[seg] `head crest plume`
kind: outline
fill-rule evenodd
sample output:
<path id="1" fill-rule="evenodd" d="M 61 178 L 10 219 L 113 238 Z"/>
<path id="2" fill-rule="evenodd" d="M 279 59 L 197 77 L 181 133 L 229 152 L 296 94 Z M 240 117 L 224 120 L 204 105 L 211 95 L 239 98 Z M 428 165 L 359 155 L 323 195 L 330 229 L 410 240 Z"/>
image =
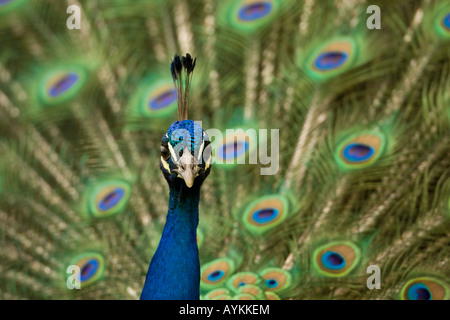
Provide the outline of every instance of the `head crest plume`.
<path id="1" fill-rule="evenodd" d="M 196 62 L 196 58 L 192 59 L 191 55 L 187 52 L 186 55 L 181 57 L 176 54 L 171 64 L 171 70 L 172 76 L 175 86 L 177 92 L 178 100 L 178 120 L 180 121 L 188 119 L 188 113 L 189 91 L 193 71 L 195 67 Z M 184 80 L 184 87 L 183 84 L 183 69 L 185 73 Z"/>

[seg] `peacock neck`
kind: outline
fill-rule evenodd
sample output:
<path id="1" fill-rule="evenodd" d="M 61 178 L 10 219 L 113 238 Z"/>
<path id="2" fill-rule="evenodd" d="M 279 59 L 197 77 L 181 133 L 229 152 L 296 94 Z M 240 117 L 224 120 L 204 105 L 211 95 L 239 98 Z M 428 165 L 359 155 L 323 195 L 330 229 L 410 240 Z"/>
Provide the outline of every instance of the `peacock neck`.
<path id="1" fill-rule="evenodd" d="M 200 188 L 188 188 L 185 186 L 178 188 L 170 186 L 170 194 L 169 209 L 167 215 L 166 222 L 159 245 L 151 261 L 148 271 L 142 294 L 140 299 L 169 300 L 192 300 L 199 299 L 200 265 L 199 261 L 196 230 L 198 223 L 198 208 L 200 196 Z"/>
<path id="2" fill-rule="evenodd" d="M 183 227 L 189 227 L 189 230 L 195 233 L 198 223 L 199 218 L 198 215 L 198 208 L 200 196 L 200 188 L 194 188 L 190 189 L 183 185 L 180 189 L 173 187 L 170 188 L 169 199 L 169 208 L 166 223 L 166 227 L 170 222 L 177 226 L 176 222 L 178 221 L 183 223 Z"/>

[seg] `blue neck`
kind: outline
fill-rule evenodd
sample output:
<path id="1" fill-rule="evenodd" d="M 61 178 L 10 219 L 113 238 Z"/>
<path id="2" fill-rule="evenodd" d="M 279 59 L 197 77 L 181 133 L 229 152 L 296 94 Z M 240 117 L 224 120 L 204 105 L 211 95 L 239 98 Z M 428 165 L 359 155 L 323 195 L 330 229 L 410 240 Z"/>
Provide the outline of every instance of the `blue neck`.
<path id="1" fill-rule="evenodd" d="M 151 261 L 146 278 L 143 290 L 140 299 L 151 300 L 199 300 L 200 267 L 198 251 L 196 230 L 198 223 L 198 207 L 200 195 L 200 187 L 194 186 L 190 190 L 183 184 L 180 189 L 170 186 L 170 195 L 169 208 L 165 225 L 159 245 Z"/>

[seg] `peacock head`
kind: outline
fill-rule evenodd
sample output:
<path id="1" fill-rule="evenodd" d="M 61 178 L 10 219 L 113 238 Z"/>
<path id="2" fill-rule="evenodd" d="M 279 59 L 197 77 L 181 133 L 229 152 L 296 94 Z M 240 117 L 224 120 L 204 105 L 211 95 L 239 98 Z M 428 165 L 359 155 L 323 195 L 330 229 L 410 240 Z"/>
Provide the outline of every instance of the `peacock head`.
<path id="1" fill-rule="evenodd" d="M 177 93 L 178 111 L 178 117 L 179 121 L 174 122 L 163 136 L 161 143 L 161 153 L 160 166 L 163 173 L 170 186 L 176 187 L 177 191 L 183 184 L 190 188 L 199 188 L 210 172 L 211 166 L 211 148 L 209 138 L 202 128 L 200 124 L 188 119 L 188 112 L 189 90 L 193 71 L 196 64 L 196 58 L 194 58 L 188 53 L 181 57 L 176 54 L 172 62 L 170 69 Z"/>
<path id="2" fill-rule="evenodd" d="M 200 124 L 191 120 L 183 120 L 174 122 L 163 136 L 161 143 L 161 150 L 160 167 L 166 179 L 171 186 L 178 186 L 184 184 L 189 188 L 195 187 L 199 188 L 210 172 L 211 166 L 211 147 L 209 137 L 203 129 Z"/>

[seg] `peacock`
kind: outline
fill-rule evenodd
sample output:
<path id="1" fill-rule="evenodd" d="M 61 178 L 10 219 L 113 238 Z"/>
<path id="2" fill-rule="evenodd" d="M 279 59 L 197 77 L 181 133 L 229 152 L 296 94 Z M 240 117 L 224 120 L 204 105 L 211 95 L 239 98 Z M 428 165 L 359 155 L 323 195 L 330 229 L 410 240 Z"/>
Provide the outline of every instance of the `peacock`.
<path id="1" fill-rule="evenodd" d="M 450 300 L 450 1 L 438 0 L 89 0 L 0 0 L 0 299 L 79 300 L 197 299 L 211 300 Z"/>
<path id="2" fill-rule="evenodd" d="M 171 125 L 161 142 L 161 152 L 160 167 L 170 187 L 170 198 L 167 219 L 159 246 L 152 259 L 142 292 L 141 299 L 164 300 L 170 299 L 183 300 L 198 300 L 200 296 L 200 267 L 197 240 L 197 229 L 199 217 L 198 209 L 201 185 L 208 175 L 211 169 L 211 149 L 209 137 L 199 124 L 188 119 L 189 88 L 196 62 L 188 53 L 181 58 L 177 54 L 171 65 L 172 77 L 176 86 L 178 101 L 178 114 L 179 120 Z M 183 86 L 183 77 L 185 81 Z"/>

